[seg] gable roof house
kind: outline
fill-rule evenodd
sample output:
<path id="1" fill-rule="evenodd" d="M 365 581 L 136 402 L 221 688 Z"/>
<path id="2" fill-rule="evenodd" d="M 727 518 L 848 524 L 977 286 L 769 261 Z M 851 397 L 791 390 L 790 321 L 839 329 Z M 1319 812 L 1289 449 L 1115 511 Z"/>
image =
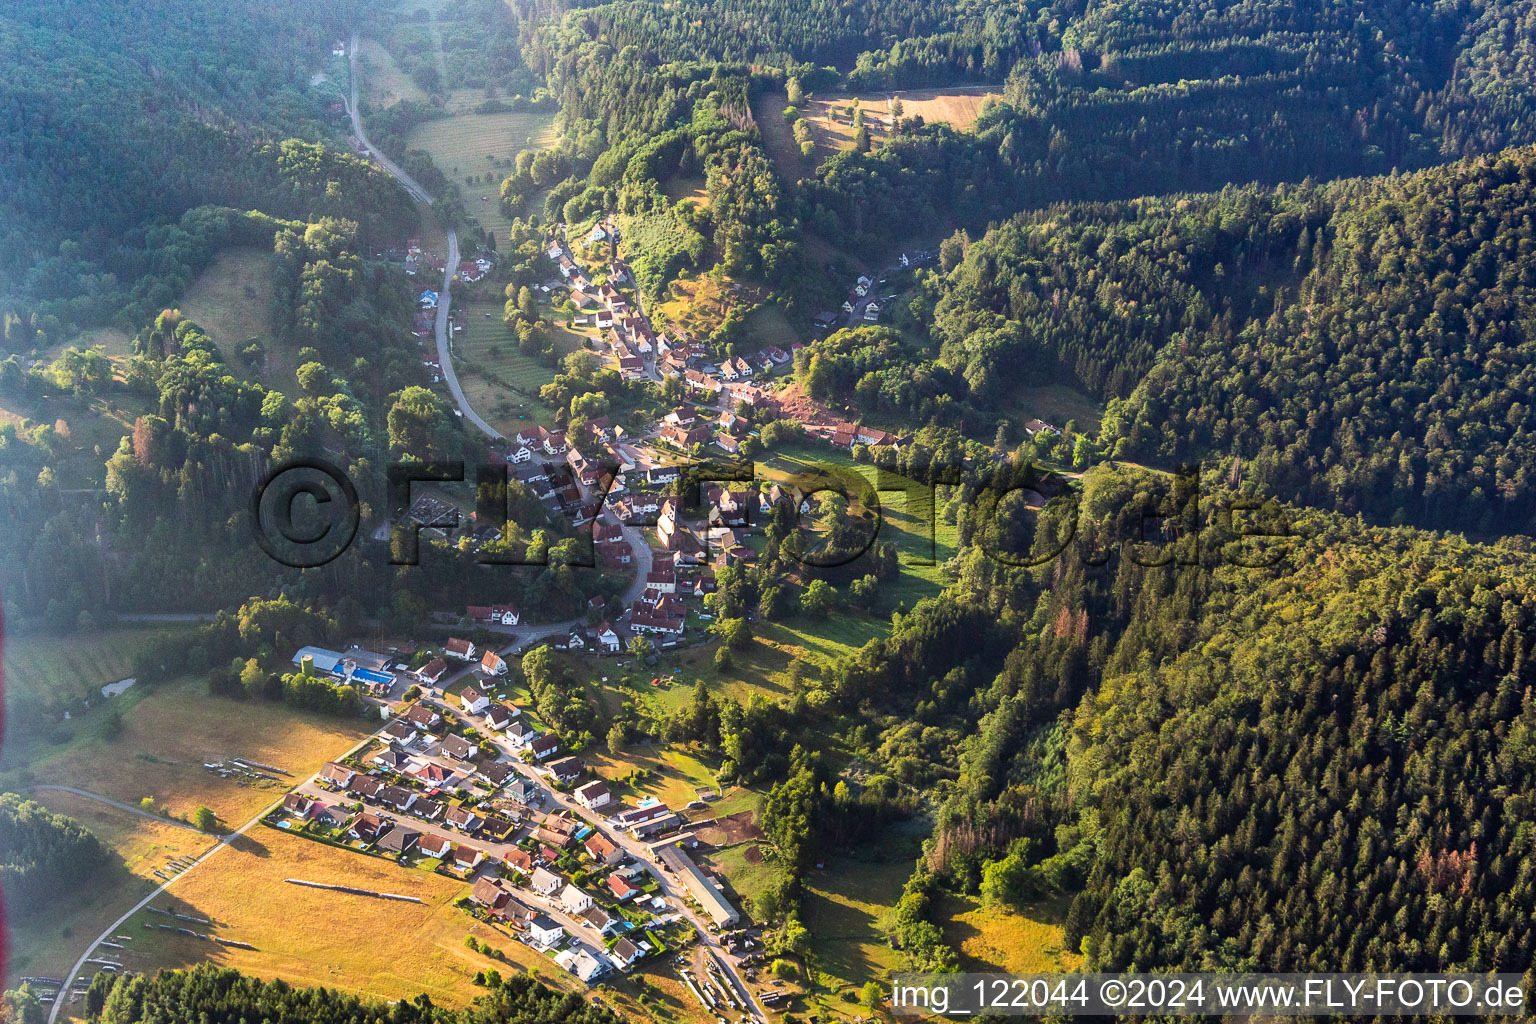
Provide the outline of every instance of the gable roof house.
<path id="1" fill-rule="evenodd" d="M 479 747 L 458 735 L 447 735 L 441 742 L 439 746 L 439 754 L 463 761 L 474 760 L 479 756 Z"/>
<path id="2" fill-rule="evenodd" d="M 475 834 L 480 828 L 485 820 L 475 810 L 457 805 L 450 805 L 444 813 L 445 824 L 467 834 Z"/>
<path id="3" fill-rule="evenodd" d="M 375 839 L 386 824 L 382 816 L 369 812 L 360 813 L 351 823 L 347 833 L 351 838 L 369 843 Z"/>
<path id="4" fill-rule="evenodd" d="M 503 857 L 504 864 L 510 870 L 525 874 L 529 874 L 533 869 L 533 863 L 532 856 L 526 851 L 519 848 L 514 848 L 506 853 Z"/>
<path id="5" fill-rule="evenodd" d="M 600 832 L 596 832 L 584 842 L 584 850 L 595 862 L 608 866 L 614 866 L 623 860 L 624 854 L 620 848 Z"/>
<path id="6" fill-rule="evenodd" d="M 486 722 L 491 728 L 499 731 L 505 728 L 520 713 L 520 709 L 501 702 L 493 702 L 484 712 Z"/>
<path id="7" fill-rule="evenodd" d="M 441 658 L 435 658 L 419 668 L 413 673 L 419 681 L 431 685 L 437 683 L 447 670 L 447 663 Z"/>
<path id="8" fill-rule="evenodd" d="M 607 877 L 606 882 L 615 899 L 621 902 L 628 900 L 640 891 L 619 874 L 615 873 Z"/>
<path id="9" fill-rule="evenodd" d="M 577 802 L 590 809 L 595 809 L 606 805 L 612 801 L 612 795 L 606 784 L 601 780 L 595 780 L 577 788 L 573 794 Z"/>
<path id="10" fill-rule="evenodd" d="M 328 784 L 332 787 L 343 789 L 347 788 L 356 774 L 355 770 L 336 762 L 328 762 L 323 767 L 320 773 L 321 782 Z"/>
<path id="11" fill-rule="evenodd" d="M 421 704 L 415 704 L 406 710 L 402 717 L 419 730 L 425 730 L 436 726 L 441 720 L 441 716 L 433 709 Z"/>
<path id="12" fill-rule="evenodd" d="M 418 851 L 424 856 L 434 859 L 441 859 L 452 853 L 453 845 L 447 838 L 434 834 L 430 834 L 422 837 L 417 844 Z"/>
<path id="13" fill-rule="evenodd" d="M 552 734 L 545 733 L 530 741 L 527 746 L 537 759 L 542 759 L 557 752 L 559 748 L 558 738 Z"/>
<path id="14" fill-rule="evenodd" d="M 456 638 L 450 638 L 447 642 L 444 649 L 447 656 L 463 661 L 468 661 L 474 658 L 476 647 L 472 642 Z"/>
<path id="15" fill-rule="evenodd" d="M 466 713 L 473 714 L 482 713 L 490 704 L 490 698 L 471 685 L 465 687 L 458 697 L 462 708 Z"/>
<path id="16" fill-rule="evenodd" d="M 506 675 L 508 671 L 508 667 L 505 661 L 496 651 L 486 650 L 483 655 L 481 662 L 481 670 L 489 675 L 494 677 Z"/>
<path id="17" fill-rule="evenodd" d="M 567 884 L 560 892 L 559 901 L 567 913 L 578 914 L 592 907 L 594 903 L 592 896 L 572 884 Z"/>
<path id="18" fill-rule="evenodd" d="M 397 825 L 378 840 L 377 847 L 383 851 L 402 854 L 409 850 L 420 838 L 419 832 Z"/>
<path id="19" fill-rule="evenodd" d="M 629 939 L 620 937 L 608 953 L 610 960 L 621 970 L 626 969 L 642 956 L 639 948 Z"/>
<path id="20" fill-rule="evenodd" d="M 470 897 L 473 902 L 492 910 L 497 910 L 504 906 L 511 897 L 510 893 L 506 890 L 499 880 L 487 877 L 482 877 L 476 881 L 471 890 Z"/>
<path id="21" fill-rule="evenodd" d="M 531 876 L 528 887 L 534 892 L 544 896 L 549 896 L 555 893 L 563 883 L 563 879 L 558 875 L 542 867 L 536 867 Z"/>

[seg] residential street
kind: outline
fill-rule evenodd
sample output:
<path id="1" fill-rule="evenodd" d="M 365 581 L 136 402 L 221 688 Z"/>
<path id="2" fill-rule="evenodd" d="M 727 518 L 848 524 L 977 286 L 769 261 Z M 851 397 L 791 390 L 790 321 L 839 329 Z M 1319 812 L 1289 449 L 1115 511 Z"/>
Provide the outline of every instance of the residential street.
<path id="1" fill-rule="evenodd" d="M 693 924 L 701 943 L 717 960 L 737 991 L 759 1020 L 764 1019 L 764 1012 L 746 984 L 729 960 L 719 940 L 703 917 L 686 904 L 682 896 L 680 884 L 671 879 L 651 858 L 646 843 L 606 825 L 603 817 L 579 804 L 569 795 L 550 788 L 535 767 L 522 761 L 521 756 L 503 736 L 476 723 L 449 704 L 432 701 L 444 718 L 476 727 L 500 750 L 514 769 L 540 787 L 545 796 L 545 806 L 563 808 L 598 829 L 657 880 L 659 891 Z"/>

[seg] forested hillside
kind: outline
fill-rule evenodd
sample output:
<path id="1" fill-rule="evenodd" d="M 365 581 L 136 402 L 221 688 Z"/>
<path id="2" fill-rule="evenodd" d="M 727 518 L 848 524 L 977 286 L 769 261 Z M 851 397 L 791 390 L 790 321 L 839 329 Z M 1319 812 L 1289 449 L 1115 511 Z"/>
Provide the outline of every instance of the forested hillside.
<path id="1" fill-rule="evenodd" d="M 1531 532 L 1536 420 L 1524 395 L 1533 383 L 1531 326 L 1536 315 L 1530 223 L 1536 207 L 1536 152 L 1527 149 L 1400 177 L 1344 181 L 1320 187 L 1230 189 L 1216 195 L 1103 206 L 1071 206 L 1023 216 L 970 245 L 964 259 L 934 290 L 933 328 L 941 362 L 963 372 L 971 401 L 995 405 L 1011 382 L 1065 375 L 1112 401 L 1100 438 L 1104 453 L 1166 460 L 1217 459 L 1279 494 L 1376 518 L 1489 530 Z"/>
<path id="2" fill-rule="evenodd" d="M 1332 970 L 1526 969 L 1536 904 L 1527 858 L 1536 676 L 1526 652 L 1536 610 L 1530 554 L 1271 505 L 1262 519 L 1291 537 L 1258 545 L 1232 535 L 1219 510 L 1238 497 L 1207 475 L 1200 496 L 1153 474 L 1100 468 L 1087 475 L 1080 501 L 1052 504 L 1032 537 L 1008 541 L 1014 519 L 988 516 L 983 492 L 953 504 L 969 546 L 956 561 L 949 600 L 924 603 L 797 699 L 811 719 L 864 723 L 843 733 L 853 749 L 898 780 L 946 794 L 936 830 L 892 925 L 894 939 L 914 967 L 954 962 L 937 933 L 933 896 L 944 888 L 979 894 L 987 905 L 1023 908 L 1054 892 L 1073 897 L 1065 938 L 1097 968 Z M 882 777 L 839 797 L 815 768 L 793 763 L 765 807 L 769 837 L 807 864 L 899 806 L 880 797 Z M 1183 565 L 1132 554 L 1139 515 L 1157 508 L 1190 529 L 1173 546 Z M 809 848 L 781 839 L 792 817 Z M 1036 567 L 1002 564 L 1031 552 Z"/>
<path id="3" fill-rule="evenodd" d="M 293 988 L 282 982 L 266 982 L 207 964 L 187 971 L 162 971 L 149 978 L 100 972 L 93 981 L 85 999 L 85 1016 L 95 1024 L 148 1024 L 155 1021 L 201 1020 L 210 1024 L 234 1024 L 253 1019 L 328 1024 L 612 1024 L 619 1019 L 606 1008 L 549 987 L 527 974 L 515 973 L 504 979 L 492 970 L 487 993 L 464 1010 L 438 1009 L 426 995 L 390 1004 L 324 989 Z"/>
<path id="4" fill-rule="evenodd" d="M 19 916 L 34 913 L 46 906 L 59 887 L 85 884 L 92 873 L 107 861 L 107 850 L 97 838 L 74 820 L 51 812 L 40 804 L 14 793 L 0 794 L 0 880 L 10 912 Z"/>
<path id="5" fill-rule="evenodd" d="M 16 70 L 0 87 L 0 296 L 15 295 L 24 318 L 43 300 L 47 315 L 86 324 L 115 314 L 129 297 L 124 290 L 145 275 L 159 276 L 162 241 L 150 227 L 206 204 L 251 208 L 286 217 L 344 216 L 358 221 L 366 237 L 381 238 L 410 223 L 415 215 L 389 178 L 348 154 L 310 144 L 338 136 L 346 116 L 330 108 L 344 98 L 345 80 L 312 79 L 363 9 L 356 5 L 264 2 L 127 5 L 98 0 L 59 4 L 24 0 L 0 11 L 0 64 Z"/>

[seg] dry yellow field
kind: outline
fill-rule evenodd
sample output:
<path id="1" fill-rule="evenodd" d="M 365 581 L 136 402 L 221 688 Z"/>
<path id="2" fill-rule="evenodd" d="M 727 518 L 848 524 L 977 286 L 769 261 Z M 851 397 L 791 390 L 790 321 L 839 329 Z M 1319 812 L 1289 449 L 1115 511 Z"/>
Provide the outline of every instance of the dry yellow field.
<path id="1" fill-rule="evenodd" d="M 52 810 L 77 819 L 117 852 L 122 859 L 93 876 L 89 884 L 60 894 L 58 902 L 46 912 L 25 919 L 10 919 L 8 940 L 13 955 L 6 964 L 5 986 L 13 987 L 19 974 L 61 977 L 77 959 L 85 943 L 95 939 L 110 923 L 163 881 L 153 874 L 174 858 L 199 856 L 214 844 L 213 838 L 145 818 L 82 797 L 55 791 L 38 791 L 27 794 Z"/>
<path id="2" fill-rule="evenodd" d="M 263 978 L 281 978 L 297 985 L 320 985 L 370 993 L 385 999 L 409 998 L 425 990 L 435 1002 L 463 1006 L 478 992 L 471 982 L 476 972 L 495 967 L 507 972 L 508 966 L 469 949 L 463 943 L 470 933 L 504 951 L 516 965 L 546 967 L 548 976 L 560 973 L 553 965 L 490 926 L 474 921 L 451 904 L 469 890 L 462 882 L 257 826 L 176 884 L 153 904 L 214 922 L 207 933 L 253 945 L 255 950 L 227 947 L 182 935 L 143 931 L 141 921 L 156 923 L 156 915 L 143 912 L 128 923 L 133 934 L 146 936 L 141 959 L 146 967 L 182 967 L 208 960 Z M 289 877 L 415 896 L 424 902 L 415 904 L 302 887 L 284 882 Z"/>
<path id="3" fill-rule="evenodd" d="M 1045 901 L 1031 907 L 1026 914 L 983 907 L 978 900 L 966 897 L 947 897 L 938 904 L 938 918 L 943 921 L 944 940 L 960 952 L 963 971 L 1033 973 L 1079 970 L 1083 963 L 1081 955 L 1063 947 L 1063 922 L 1067 908 L 1063 900 Z"/>
<path id="4" fill-rule="evenodd" d="M 297 713 L 281 704 L 233 701 L 209 696 L 201 679 L 168 684 L 143 696 L 123 714 L 123 734 L 114 741 L 81 740 L 53 754 L 43 753 L 29 766 L 36 782 L 76 787 L 132 805 L 151 796 L 158 806 L 178 816 L 189 816 L 199 804 L 206 804 L 227 824 L 240 825 L 326 762 L 342 754 L 377 726 L 369 721 L 333 719 Z M 275 782 L 238 782 L 221 778 L 203 767 L 203 763 L 239 757 L 286 769 L 292 777 Z"/>
<path id="5" fill-rule="evenodd" d="M 855 134 L 851 122 L 851 106 L 856 100 L 873 140 L 877 141 L 889 134 L 891 99 L 901 100 L 903 119 L 920 116 L 930 123 L 944 123 L 961 130 L 967 129 L 977 121 L 985 100 L 1002 98 L 995 89 L 979 86 L 963 88 L 935 90 L 911 90 L 892 93 L 873 93 L 811 98 L 804 106 L 805 115 L 813 127 L 813 137 L 821 150 L 851 149 Z"/>
<path id="6" fill-rule="evenodd" d="M 130 922 L 132 933 L 146 938 L 134 965 L 148 968 L 189 966 L 207 959 L 265 979 L 280 978 L 295 985 L 324 986 L 361 992 L 391 1000 L 427 993 L 439 1005 L 462 1006 L 482 991 L 472 981 L 478 971 L 531 969 L 551 984 L 574 991 L 587 990 L 572 977 L 501 929 L 471 919 L 452 904 L 469 890 L 466 883 L 258 827 L 177 884 L 156 905 L 215 922 L 207 933 L 251 944 L 256 950 L 225 947 L 177 934 L 143 931 L 141 921 L 159 923 L 155 914 L 142 913 Z M 646 980 L 662 990 L 660 1001 L 668 1019 L 701 1020 L 702 1014 L 665 967 L 645 972 Z M 286 884 L 289 877 L 416 896 L 423 904 L 396 902 Z M 632 980 L 614 983 L 603 997 L 633 1020 L 652 1019 L 633 997 L 638 991 Z M 506 955 L 506 961 L 469 950 L 464 943 L 469 934 Z"/>

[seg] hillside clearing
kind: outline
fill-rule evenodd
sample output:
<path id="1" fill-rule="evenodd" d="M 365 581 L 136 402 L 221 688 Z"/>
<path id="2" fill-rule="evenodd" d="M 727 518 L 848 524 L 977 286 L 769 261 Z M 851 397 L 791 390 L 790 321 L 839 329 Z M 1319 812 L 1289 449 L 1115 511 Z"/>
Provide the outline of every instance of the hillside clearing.
<path id="1" fill-rule="evenodd" d="M 960 130 L 968 130 L 977 121 L 985 101 L 1002 99 L 996 87 L 976 86 L 946 89 L 909 90 L 890 93 L 865 93 L 810 98 L 804 106 L 804 115 L 810 121 L 819 154 L 824 156 L 834 151 L 853 149 L 855 132 L 852 123 L 852 112 L 855 106 L 863 111 L 872 142 L 877 143 L 888 135 L 891 121 L 891 101 L 896 98 L 901 101 L 903 118 L 921 117 L 929 123 L 943 123 Z"/>

